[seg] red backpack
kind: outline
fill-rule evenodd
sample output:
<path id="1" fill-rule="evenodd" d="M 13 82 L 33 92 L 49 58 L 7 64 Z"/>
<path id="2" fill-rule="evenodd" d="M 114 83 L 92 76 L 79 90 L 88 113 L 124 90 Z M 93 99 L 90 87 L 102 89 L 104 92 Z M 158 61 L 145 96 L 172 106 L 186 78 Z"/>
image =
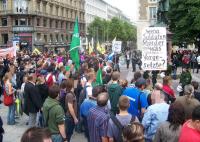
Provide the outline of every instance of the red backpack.
<path id="1" fill-rule="evenodd" d="M 49 88 L 50 87 L 53 85 L 53 75 L 51 73 L 50 76 L 48 78 L 46 82 Z"/>

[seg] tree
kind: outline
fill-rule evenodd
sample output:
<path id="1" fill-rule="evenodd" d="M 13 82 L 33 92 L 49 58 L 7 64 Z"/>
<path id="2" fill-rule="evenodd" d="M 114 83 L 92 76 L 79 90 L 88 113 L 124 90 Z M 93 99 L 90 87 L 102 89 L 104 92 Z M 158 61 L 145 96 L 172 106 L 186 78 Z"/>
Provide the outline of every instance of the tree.
<path id="1" fill-rule="evenodd" d="M 136 32 L 136 27 L 127 22 L 125 22 L 117 18 L 114 18 L 110 20 L 112 21 L 102 20 L 99 18 L 95 18 L 95 20 L 89 25 L 88 30 L 90 38 L 93 37 L 97 40 L 102 41 L 112 41 L 116 36 L 117 40 L 126 41 L 136 41 L 136 36 L 137 30 Z"/>
<path id="2" fill-rule="evenodd" d="M 197 37 L 199 37 L 200 29 L 200 0 L 170 0 L 170 5 L 168 15 L 169 23 L 169 27 L 172 32 L 173 32 L 173 42 L 174 44 L 178 44 L 184 42 L 190 43 L 194 43 Z"/>

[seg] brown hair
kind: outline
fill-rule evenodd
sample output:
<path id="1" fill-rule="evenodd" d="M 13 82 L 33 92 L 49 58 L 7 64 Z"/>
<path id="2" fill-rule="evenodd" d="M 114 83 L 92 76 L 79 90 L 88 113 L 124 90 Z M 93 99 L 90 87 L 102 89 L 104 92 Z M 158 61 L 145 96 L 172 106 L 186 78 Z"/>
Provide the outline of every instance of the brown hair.
<path id="1" fill-rule="evenodd" d="M 70 92 L 73 87 L 74 89 L 74 80 L 70 78 L 68 80 L 67 78 L 66 84 L 66 88 L 67 92 Z"/>
<path id="2" fill-rule="evenodd" d="M 60 85 L 61 90 L 62 89 L 65 89 L 67 85 L 67 80 L 63 80 Z"/>
<path id="3" fill-rule="evenodd" d="M 168 85 L 169 84 L 169 80 L 170 81 L 173 79 L 169 76 L 165 76 L 163 79 L 163 85 Z"/>
<path id="4" fill-rule="evenodd" d="M 123 111 L 126 111 L 129 107 L 130 101 L 127 96 L 121 96 L 119 99 L 119 109 Z"/>
<path id="5" fill-rule="evenodd" d="M 94 71 L 90 71 L 87 75 L 88 76 L 88 80 L 90 80 L 94 78 L 95 78 L 95 74 Z"/>
<path id="6" fill-rule="evenodd" d="M 123 131 L 123 142 L 145 142 L 144 135 L 144 129 L 143 125 L 137 122 L 133 122 L 135 123 L 132 123 L 124 128 Z"/>
<path id="7" fill-rule="evenodd" d="M 59 95 L 60 91 L 60 89 L 58 85 L 54 85 L 50 87 L 48 91 L 49 95 L 50 98 L 54 99 Z"/>
<path id="8" fill-rule="evenodd" d="M 24 133 L 21 139 L 21 142 L 42 142 L 46 139 L 51 139 L 51 133 L 47 128 L 43 128 L 33 127 L 28 129 L 24 132 Z"/>
<path id="9" fill-rule="evenodd" d="M 120 76 L 119 72 L 116 71 L 112 73 L 112 80 L 115 81 L 119 81 L 117 80 L 121 77 Z"/>

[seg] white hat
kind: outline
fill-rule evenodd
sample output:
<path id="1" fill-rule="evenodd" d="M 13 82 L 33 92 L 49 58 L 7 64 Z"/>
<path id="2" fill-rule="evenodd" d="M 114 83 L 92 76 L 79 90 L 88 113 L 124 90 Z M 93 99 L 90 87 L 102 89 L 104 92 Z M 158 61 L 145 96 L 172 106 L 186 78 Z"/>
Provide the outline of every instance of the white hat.
<path id="1" fill-rule="evenodd" d="M 181 85 L 180 84 L 177 86 L 177 90 L 179 93 L 183 91 L 183 89 Z"/>

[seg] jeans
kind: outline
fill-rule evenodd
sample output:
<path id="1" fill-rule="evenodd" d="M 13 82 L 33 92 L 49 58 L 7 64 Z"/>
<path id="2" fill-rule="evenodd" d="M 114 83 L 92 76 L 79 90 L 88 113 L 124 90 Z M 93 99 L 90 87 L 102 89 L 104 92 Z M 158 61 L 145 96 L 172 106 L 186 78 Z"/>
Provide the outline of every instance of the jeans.
<path id="1" fill-rule="evenodd" d="M 52 136 L 51 134 L 52 142 L 63 142 L 62 136 L 59 134 L 53 134 Z"/>
<path id="2" fill-rule="evenodd" d="M 130 60 L 126 60 L 127 65 L 127 69 L 129 69 Z"/>
<path id="3" fill-rule="evenodd" d="M 132 60 L 132 67 L 134 73 L 136 70 L 136 64 L 135 60 Z"/>
<path id="4" fill-rule="evenodd" d="M 10 125 L 14 125 L 15 123 L 15 104 L 13 104 L 10 106 L 9 107 L 7 119 L 7 124 Z"/>
<path id="5" fill-rule="evenodd" d="M 176 80 L 177 76 L 177 69 L 173 69 L 173 79 Z"/>
<path id="6" fill-rule="evenodd" d="M 84 133 L 86 138 L 87 138 L 88 142 L 89 142 L 89 132 L 88 128 L 87 117 L 84 117 L 83 115 L 83 119 L 84 131 L 85 129 Z"/>
<path id="7" fill-rule="evenodd" d="M 75 129 L 75 124 L 73 118 L 69 116 L 66 116 L 65 121 L 65 130 L 68 142 L 70 142 L 71 138 L 72 134 L 73 136 L 74 127 Z"/>
<path id="8" fill-rule="evenodd" d="M 36 125 L 37 113 L 29 113 L 29 127 L 37 126 Z"/>

